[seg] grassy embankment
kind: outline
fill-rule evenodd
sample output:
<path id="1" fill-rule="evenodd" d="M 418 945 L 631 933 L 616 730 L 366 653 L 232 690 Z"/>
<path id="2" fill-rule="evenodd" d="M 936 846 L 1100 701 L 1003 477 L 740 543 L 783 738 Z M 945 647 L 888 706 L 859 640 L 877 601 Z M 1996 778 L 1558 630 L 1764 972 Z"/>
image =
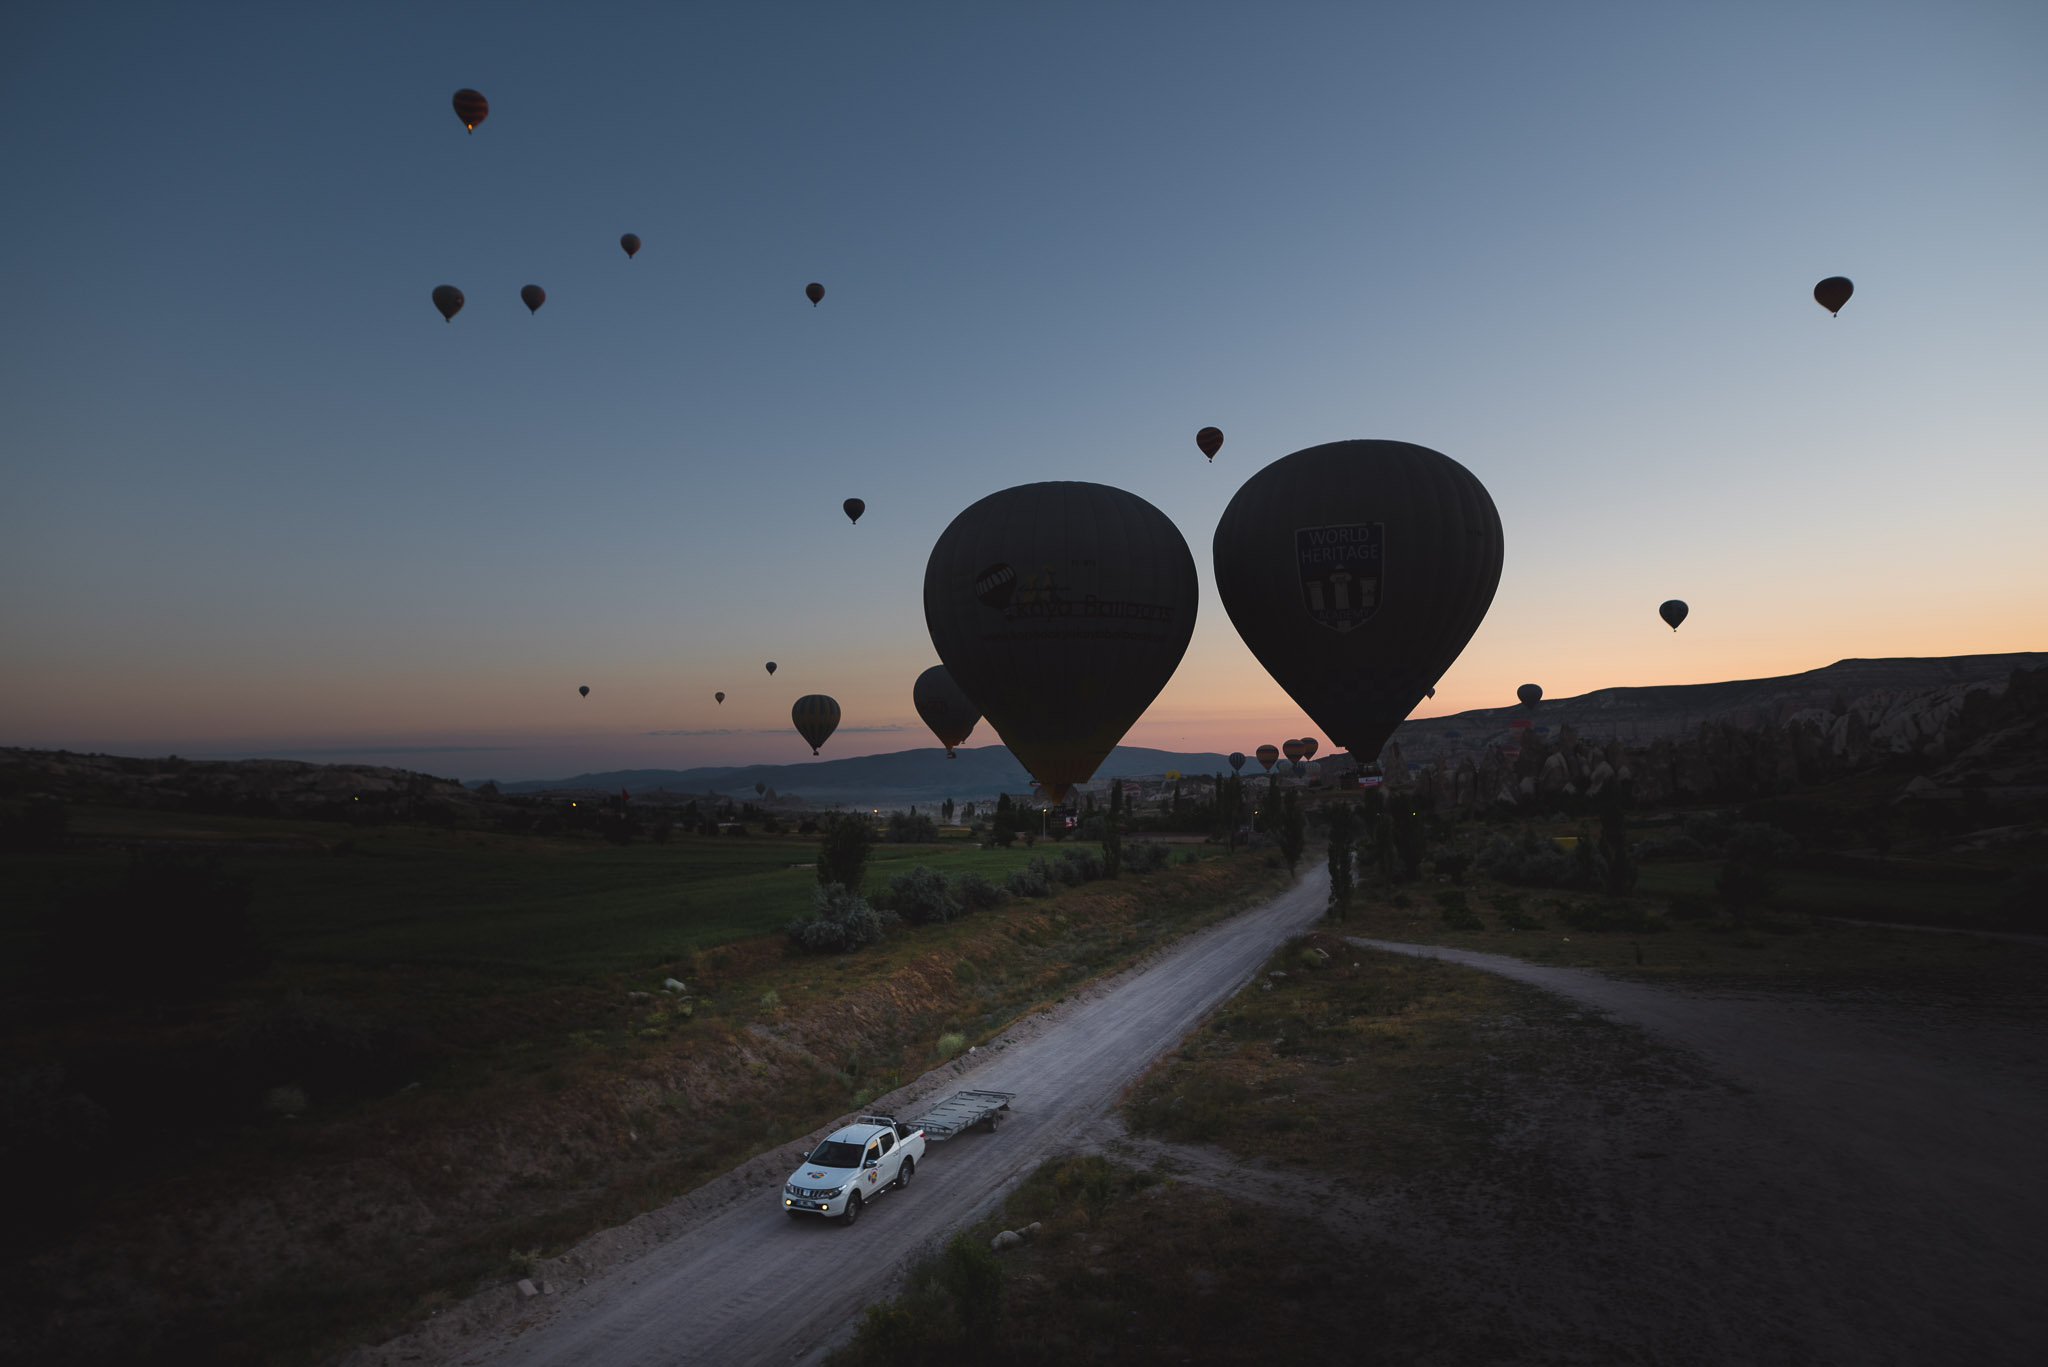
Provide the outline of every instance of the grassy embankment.
<path id="1" fill-rule="evenodd" d="M 331 825 L 77 810 L 73 832 L 205 840 L 225 849 L 225 871 L 253 884 L 252 922 L 278 958 L 258 975 L 197 997 L 163 989 L 98 992 L 88 964 L 71 974 L 38 959 L 62 890 L 118 883 L 125 860 L 110 852 L 8 857 L 10 964 L 6 1066 L 62 1064 L 52 1106 L 82 1094 L 107 1117 L 11 1239 L 10 1257 L 35 1256 L 34 1271 L 10 1280 L 10 1316 L 97 1313 L 99 1338 L 68 1345 L 126 1359 L 203 1348 L 214 1361 L 303 1360 L 393 1331 L 406 1321 L 826 1122 L 1083 982 L 1278 888 L 1282 875 L 1245 853 L 1020 901 L 946 925 L 894 932 L 884 944 L 851 956 L 793 957 L 778 928 L 809 903 L 814 842 L 794 838 L 698 839 L 629 847 L 393 828 L 338 833 Z M 869 890 L 916 864 L 999 879 L 1033 851 L 880 846 L 870 867 Z M 688 982 L 689 1002 L 657 990 L 670 975 Z"/>

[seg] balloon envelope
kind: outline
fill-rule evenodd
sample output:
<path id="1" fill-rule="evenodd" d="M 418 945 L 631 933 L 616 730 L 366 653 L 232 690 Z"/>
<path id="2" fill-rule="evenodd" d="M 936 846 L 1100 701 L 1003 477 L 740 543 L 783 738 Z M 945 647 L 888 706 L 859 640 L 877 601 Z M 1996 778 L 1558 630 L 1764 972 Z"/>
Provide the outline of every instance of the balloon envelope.
<path id="1" fill-rule="evenodd" d="M 1241 771 L 1246 761 L 1246 756 L 1241 752 L 1232 752 L 1228 757 L 1228 762 L 1233 772 Z"/>
<path id="2" fill-rule="evenodd" d="M 843 510 L 852 522 L 856 525 L 866 506 L 863 500 L 856 498 L 849 498 L 842 504 Z"/>
<path id="3" fill-rule="evenodd" d="M 1281 748 L 1283 754 L 1291 763 L 1306 758 L 1306 749 L 1304 743 L 1298 739 L 1291 739 L 1283 742 Z"/>
<path id="4" fill-rule="evenodd" d="M 530 313 L 537 312 L 538 308 L 546 301 L 546 291 L 537 285 L 530 284 L 523 287 L 520 292 L 520 297 L 529 309 Z"/>
<path id="5" fill-rule="evenodd" d="M 1518 688 L 1517 697 L 1524 707 L 1533 708 L 1542 699 L 1542 690 L 1540 686 L 1532 683 L 1526 683 Z"/>
<path id="6" fill-rule="evenodd" d="M 913 703 L 917 712 L 945 748 L 949 758 L 955 758 L 954 747 L 963 743 L 982 716 L 943 665 L 935 665 L 922 672 L 913 684 Z"/>
<path id="7" fill-rule="evenodd" d="M 825 288 L 820 283 L 812 282 L 806 286 L 805 291 L 806 296 L 815 308 L 825 295 Z"/>
<path id="8" fill-rule="evenodd" d="M 1212 461 L 1224 442 L 1224 435 L 1220 429 L 1213 426 L 1201 428 L 1196 435 L 1197 447 Z"/>
<path id="9" fill-rule="evenodd" d="M 765 666 L 766 672 L 771 676 L 776 672 L 777 664 L 773 661 L 768 661 Z"/>
<path id="10" fill-rule="evenodd" d="M 587 685 L 579 687 L 579 696 L 587 696 L 590 691 L 589 687 Z"/>
<path id="11" fill-rule="evenodd" d="M 1688 605 L 1683 600 L 1666 600 L 1658 609 L 1660 616 L 1675 632 L 1689 613 Z"/>
<path id="12" fill-rule="evenodd" d="M 836 728 L 841 718 L 840 707 L 834 699 L 826 695 L 814 694 L 799 698 L 792 708 L 792 720 L 798 732 L 812 747 L 814 755 Z"/>
<path id="13" fill-rule="evenodd" d="M 1503 546 L 1500 520 L 1488 492 L 1468 470 L 1437 451 L 1404 442 L 1355 440 L 1315 446 L 1284 457 L 1252 476 L 1230 501 L 1212 542 L 1217 588 L 1233 624 L 1259 662 L 1339 747 L 1370 764 L 1398 725 L 1453 663 L 1490 607 L 1502 568 Z"/>
<path id="14" fill-rule="evenodd" d="M 1320 744 L 1314 737 L 1304 737 L 1301 741 L 1304 759 L 1311 759 L 1317 752 Z"/>
<path id="15" fill-rule="evenodd" d="M 620 240 L 620 245 L 630 259 L 635 256 L 641 245 L 641 240 L 638 235 L 630 232 L 623 235 Z"/>
<path id="16" fill-rule="evenodd" d="M 457 91 L 452 100 L 454 111 L 470 132 L 488 117 L 489 107 L 487 99 L 479 92 L 472 89 L 465 88 Z"/>
<path id="17" fill-rule="evenodd" d="M 452 322 L 452 318 L 461 311 L 466 301 L 461 290 L 451 285 L 442 285 L 434 288 L 432 292 L 432 301 L 445 320 Z"/>
<path id="18" fill-rule="evenodd" d="M 1085 782 L 1167 682 L 1187 648 L 1197 611 L 1198 581 L 1188 546 L 1169 518 L 1128 491 L 1086 482 L 1045 482 L 1003 490 L 971 505 L 945 529 L 930 554 L 924 584 L 925 616 L 933 643 L 954 680 L 1033 776 L 1059 801 L 1073 784 Z"/>
<path id="19" fill-rule="evenodd" d="M 714 694 L 716 703 L 722 705 L 726 695 L 724 692 L 720 691 Z"/>
<path id="20" fill-rule="evenodd" d="M 1254 756 L 1264 769 L 1270 772 L 1274 764 L 1280 757 L 1280 752 L 1278 748 L 1269 744 L 1258 747 Z"/>
<path id="21" fill-rule="evenodd" d="M 1853 284 L 1848 278 L 1837 276 L 1824 279 L 1816 284 L 1813 292 L 1816 302 L 1836 315 L 1853 294 Z"/>

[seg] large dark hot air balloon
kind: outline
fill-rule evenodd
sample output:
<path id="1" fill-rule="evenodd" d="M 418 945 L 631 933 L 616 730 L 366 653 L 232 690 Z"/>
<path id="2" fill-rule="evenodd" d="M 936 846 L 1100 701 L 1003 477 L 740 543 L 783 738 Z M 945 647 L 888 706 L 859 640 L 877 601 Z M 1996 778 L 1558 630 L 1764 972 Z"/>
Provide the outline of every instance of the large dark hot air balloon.
<path id="1" fill-rule="evenodd" d="M 1224 440 L 1224 434 L 1220 429 L 1213 426 L 1208 426 L 1200 429 L 1196 435 L 1196 444 L 1211 462 L 1220 449 Z"/>
<path id="2" fill-rule="evenodd" d="M 935 665 L 922 672 L 913 684 L 913 701 L 916 711 L 946 749 L 948 758 L 955 758 L 955 747 L 964 742 L 982 715 L 954 681 L 944 665 Z"/>
<path id="3" fill-rule="evenodd" d="M 1301 741 L 1304 760 L 1312 759 L 1319 749 L 1319 743 L 1314 737 L 1304 737 Z"/>
<path id="4" fill-rule="evenodd" d="M 725 699 L 726 695 L 722 690 L 714 694 L 715 700 L 717 704 L 721 705 Z"/>
<path id="5" fill-rule="evenodd" d="M 1658 610 L 1660 617 L 1675 632 L 1690 612 L 1688 606 L 1683 600 L 1667 600 L 1661 604 Z"/>
<path id="6" fill-rule="evenodd" d="M 529 309 L 530 313 L 535 313 L 546 300 L 546 293 L 544 289 L 537 285 L 530 284 L 523 287 L 520 292 L 520 297 Z"/>
<path id="7" fill-rule="evenodd" d="M 805 294 L 815 308 L 825 295 L 825 287 L 815 281 L 805 286 Z"/>
<path id="8" fill-rule="evenodd" d="M 927 566 L 923 601 L 929 633 L 949 674 L 1055 802 L 1089 777 L 1171 677 L 1190 640 L 1197 609 L 1198 581 L 1186 542 L 1164 513 L 1127 491 L 1085 482 L 1045 482 L 1011 488 L 982 499 L 956 517 L 935 544 Z"/>
<path id="9" fill-rule="evenodd" d="M 641 247 L 641 240 L 638 235 L 630 232 L 622 235 L 620 245 L 631 260 Z"/>
<path id="10" fill-rule="evenodd" d="M 1228 757 L 1228 763 L 1234 773 L 1241 771 L 1246 761 L 1246 756 L 1241 752 L 1232 752 Z"/>
<path id="11" fill-rule="evenodd" d="M 1839 310 L 1849 301 L 1854 289 L 1853 283 L 1846 277 L 1835 276 L 1824 279 L 1817 283 L 1813 292 L 1816 302 L 1830 311 L 1831 315 L 1838 315 Z"/>
<path id="12" fill-rule="evenodd" d="M 773 661 L 768 661 L 765 666 L 766 672 L 771 676 L 776 672 L 777 664 Z"/>
<path id="13" fill-rule="evenodd" d="M 1255 757 L 1265 771 L 1270 772 L 1280 756 L 1279 748 L 1269 744 L 1259 746 L 1255 753 Z"/>
<path id="14" fill-rule="evenodd" d="M 863 500 L 856 498 L 848 498 L 842 505 L 844 512 L 855 525 L 865 511 L 866 506 Z"/>
<path id="15" fill-rule="evenodd" d="M 579 687 L 579 695 L 587 697 L 590 691 L 589 686 L 585 685 Z"/>
<path id="16" fill-rule="evenodd" d="M 842 712 L 836 701 L 827 695 L 815 694 L 798 698 L 792 709 L 792 720 L 800 735 L 812 746 L 814 755 L 839 724 Z"/>
<path id="17" fill-rule="evenodd" d="M 1532 709 L 1540 702 L 1543 692 L 1540 686 L 1532 683 L 1526 683 L 1518 688 L 1517 696 L 1522 706 Z"/>
<path id="18" fill-rule="evenodd" d="M 479 91 L 463 88 L 454 93 L 452 100 L 454 111 L 470 133 L 487 118 L 489 113 L 489 102 Z"/>
<path id="19" fill-rule="evenodd" d="M 1302 760 L 1307 756 L 1304 744 L 1300 739 L 1290 739 L 1283 742 L 1281 749 L 1282 753 L 1289 762 L 1294 763 Z"/>
<path id="20" fill-rule="evenodd" d="M 1356 440 L 1320 445 L 1285 456 L 1254 475 L 1232 498 L 1216 528 L 1213 545 L 1217 587 L 1231 621 L 1252 652 L 1326 736 L 1365 765 L 1372 763 L 1395 728 L 1448 669 L 1485 615 L 1499 581 L 1503 552 L 1500 519 L 1483 485 L 1465 468 L 1434 450 L 1404 442 Z"/>
<path id="21" fill-rule="evenodd" d="M 461 290 L 451 285 L 442 285 L 434 288 L 432 292 L 432 301 L 445 320 L 451 322 L 453 317 L 464 307 L 465 299 Z"/>

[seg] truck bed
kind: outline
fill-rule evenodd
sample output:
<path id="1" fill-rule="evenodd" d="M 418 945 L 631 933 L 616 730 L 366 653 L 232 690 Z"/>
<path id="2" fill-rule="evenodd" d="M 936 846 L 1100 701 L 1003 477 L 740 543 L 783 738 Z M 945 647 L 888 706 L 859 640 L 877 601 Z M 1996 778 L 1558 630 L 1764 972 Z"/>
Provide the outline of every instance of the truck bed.
<path id="1" fill-rule="evenodd" d="M 959 1092 L 936 1105 L 910 1124 L 924 1131 L 928 1140 L 950 1139 L 976 1123 L 986 1123 L 993 1129 L 998 1113 L 1008 1109 L 1016 1094 L 1005 1092 L 971 1090 Z"/>

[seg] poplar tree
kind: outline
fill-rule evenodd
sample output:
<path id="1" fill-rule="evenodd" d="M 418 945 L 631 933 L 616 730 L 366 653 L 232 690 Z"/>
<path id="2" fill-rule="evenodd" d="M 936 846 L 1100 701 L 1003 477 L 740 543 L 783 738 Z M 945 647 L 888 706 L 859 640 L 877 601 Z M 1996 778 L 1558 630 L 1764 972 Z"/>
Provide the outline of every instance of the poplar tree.
<path id="1" fill-rule="evenodd" d="M 1105 876 L 1112 879 L 1119 876 L 1122 850 L 1122 840 L 1120 826 L 1122 812 L 1121 779 L 1111 779 L 1110 789 L 1102 842 Z"/>

